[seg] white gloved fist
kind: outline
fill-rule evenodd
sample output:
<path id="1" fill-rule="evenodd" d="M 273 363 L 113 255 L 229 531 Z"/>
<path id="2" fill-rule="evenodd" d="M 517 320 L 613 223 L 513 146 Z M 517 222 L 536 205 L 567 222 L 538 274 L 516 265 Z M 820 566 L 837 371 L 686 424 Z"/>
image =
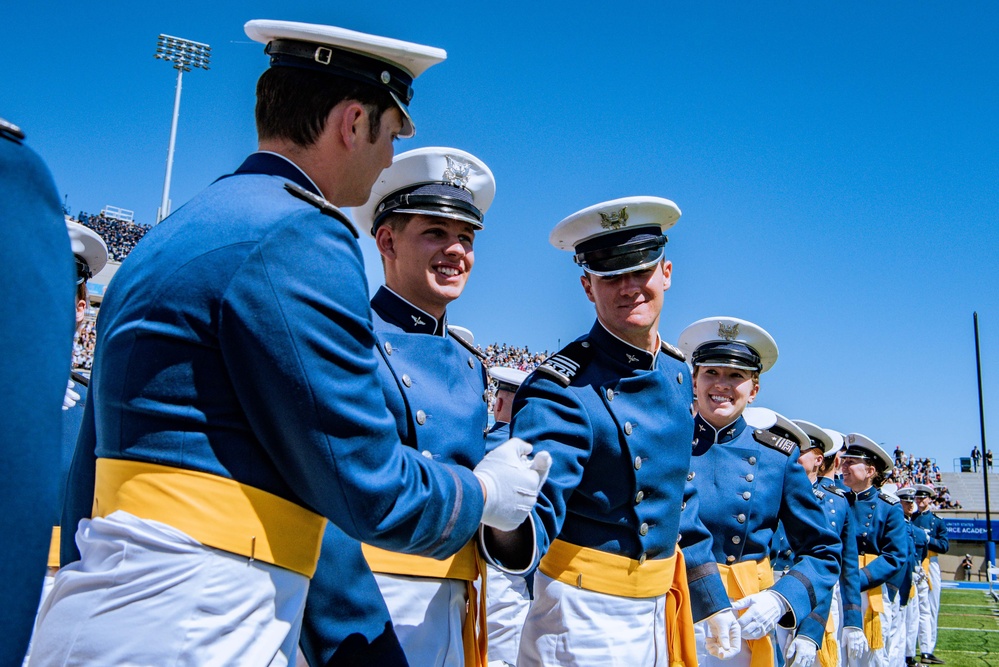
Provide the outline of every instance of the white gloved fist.
<path id="1" fill-rule="evenodd" d="M 793 642 L 790 643 L 785 653 L 785 662 L 787 667 L 812 667 L 815 661 L 818 648 L 814 641 L 805 637 L 800 636 L 796 636 Z"/>
<path id="2" fill-rule="evenodd" d="M 513 438 L 504 443 L 485 456 L 473 471 L 482 484 L 485 491 L 485 500 L 481 522 L 502 531 L 511 531 L 521 525 L 535 505 L 538 494 L 547 477 L 552 461 L 549 453 L 543 450 L 531 460 L 527 457 L 533 449 L 530 444 L 518 438 Z"/>
<path id="3" fill-rule="evenodd" d="M 855 661 L 861 659 L 863 655 L 869 651 L 869 645 L 866 636 L 861 628 L 853 627 L 844 627 L 842 631 L 841 638 L 842 643 L 851 661 Z"/>
<path id="4" fill-rule="evenodd" d="M 759 639 L 767 635 L 775 629 L 780 618 L 789 611 L 788 603 L 779 595 L 771 591 L 763 591 L 738 600 L 733 603 L 733 610 L 746 610 L 739 618 L 742 638 L 753 640 Z"/>
<path id="5" fill-rule="evenodd" d="M 62 409 L 67 410 L 74 407 L 81 398 L 80 394 L 74 391 L 75 383 L 70 379 L 68 382 L 66 391 L 63 402 Z"/>
<path id="6" fill-rule="evenodd" d="M 705 647 L 711 655 L 719 659 L 724 660 L 731 658 L 741 651 L 741 632 L 739 623 L 733 611 L 729 609 L 717 613 L 706 619 L 707 629 Z"/>

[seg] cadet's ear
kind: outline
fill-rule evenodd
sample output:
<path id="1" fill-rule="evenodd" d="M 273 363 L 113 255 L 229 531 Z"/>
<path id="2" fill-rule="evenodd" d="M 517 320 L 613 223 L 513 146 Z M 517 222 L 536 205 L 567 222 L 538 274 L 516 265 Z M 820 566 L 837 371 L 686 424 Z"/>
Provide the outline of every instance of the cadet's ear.
<path id="1" fill-rule="evenodd" d="M 587 297 L 591 302 L 595 303 L 595 299 L 592 290 L 591 277 L 585 273 L 580 276 L 580 281 L 585 293 Z"/>
<path id="2" fill-rule="evenodd" d="M 398 256 L 394 246 L 394 234 L 393 229 L 388 225 L 384 224 L 379 226 L 375 233 L 375 239 L 376 245 L 380 253 L 384 258 L 394 260 Z"/>
<path id="3" fill-rule="evenodd" d="M 368 112 L 360 102 L 352 101 L 346 103 L 339 118 L 339 131 L 344 145 L 350 150 L 354 150 L 361 140 L 366 141 L 370 128 L 368 124 Z"/>
<path id="4" fill-rule="evenodd" d="M 663 281 L 663 290 L 664 292 L 669 290 L 671 286 L 672 262 L 664 259 L 662 263 Z"/>

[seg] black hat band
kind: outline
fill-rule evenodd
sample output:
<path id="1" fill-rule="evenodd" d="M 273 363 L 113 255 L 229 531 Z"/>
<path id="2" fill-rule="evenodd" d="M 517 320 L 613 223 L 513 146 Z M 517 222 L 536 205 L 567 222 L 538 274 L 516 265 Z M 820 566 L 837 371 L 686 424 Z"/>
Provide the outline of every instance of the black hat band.
<path id="1" fill-rule="evenodd" d="M 736 364 L 741 367 L 749 368 L 758 372 L 762 371 L 762 363 L 759 354 L 752 348 L 746 344 L 738 341 L 709 341 L 698 347 L 692 355 L 692 362 L 694 366 L 729 366 Z"/>
<path id="2" fill-rule="evenodd" d="M 413 95 L 413 77 L 402 69 L 385 61 L 338 48 L 311 42 L 283 39 L 274 39 L 265 46 L 265 53 L 271 56 L 271 66 L 288 66 L 319 71 L 365 83 L 393 92 L 406 106 L 411 102 Z"/>
<path id="3" fill-rule="evenodd" d="M 637 269 L 654 264 L 664 256 L 664 247 L 668 240 L 658 227 L 640 228 L 626 232 L 605 235 L 580 244 L 576 246 L 575 263 L 590 272 L 597 274 L 613 274 L 626 272 L 630 269 Z"/>

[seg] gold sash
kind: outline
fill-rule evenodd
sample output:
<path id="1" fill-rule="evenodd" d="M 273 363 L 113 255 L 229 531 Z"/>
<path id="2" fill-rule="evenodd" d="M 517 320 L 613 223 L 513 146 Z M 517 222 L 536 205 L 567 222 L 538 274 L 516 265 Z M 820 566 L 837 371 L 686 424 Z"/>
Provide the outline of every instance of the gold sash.
<path id="1" fill-rule="evenodd" d="M 665 595 L 665 627 L 670 667 L 697 667 L 696 648 L 686 569 L 682 552 L 678 547 L 671 558 L 663 559 L 650 559 L 643 562 L 625 557 L 575 545 L 556 539 L 539 565 L 539 569 L 548 576 L 565 584 L 600 593 L 630 598 L 645 598 Z"/>
<path id="2" fill-rule="evenodd" d="M 772 587 L 774 583 L 773 571 L 768 557 L 760 561 L 747 561 L 736 563 L 731 565 L 719 564 L 718 567 L 729 598 L 733 601 L 739 600 Z M 768 635 L 756 640 L 744 640 L 751 649 L 751 667 L 774 667 L 774 648 L 770 636 Z"/>
<path id="3" fill-rule="evenodd" d="M 884 649 L 884 640 L 880 618 L 880 614 L 884 612 L 884 603 L 881 586 L 871 587 L 867 592 L 869 605 L 863 621 L 865 635 L 871 650 Z M 865 554 L 860 556 L 859 562 L 862 569 L 879 557 L 875 554 Z"/>

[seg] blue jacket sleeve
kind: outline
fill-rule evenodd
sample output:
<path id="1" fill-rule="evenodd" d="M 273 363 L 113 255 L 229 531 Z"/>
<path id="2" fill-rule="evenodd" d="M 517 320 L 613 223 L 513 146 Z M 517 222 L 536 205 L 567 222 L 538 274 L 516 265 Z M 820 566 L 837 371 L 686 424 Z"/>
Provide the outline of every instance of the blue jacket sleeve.
<path id="1" fill-rule="evenodd" d="M 236 393 L 255 435 L 298 497 L 354 538 L 385 549 L 440 558 L 453 554 L 472 538 L 482 517 L 483 497 L 481 487 L 471 470 L 434 463 L 411 448 L 399 446 L 395 421 L 386 407 L 378 376 L 366 281 L 360 251 L 342 223 L 306 208 L 260 240 L 226 287 L 220 312 L 219 344 Z M 329 257 L 329 265 L 317 265 L 317 257 Z"/>
<path id="2" fill-rule="evenodd" d="M 699 498 L 695 486 L 689 481 L 685 483 L 684 498 L 679 524 L 680 538 L 679 545 L 682 550 L 687 570 L 692 616 L 696 623 L 718 612 L 731 607 L 731 602 L 719 574 L 712 550 L 713 537 L 699 517 Z"/>
<path id="3" fill-rule="evenodd" d="M 904 515 L 900 505 L 890 505 L 888 509 L 882 531 L 879 539 L 880 555 L 867 566 L 861 569 L 861 590 L 865 591 L 877 586 L 890 582 L 905 565 L 907 558 L 907 550 L 908 536 L 906 532 Z"/>
<path id="4" fill-rule="evenodd" d="M 64 566 L 80 559 L 80 554 L 75 541 L 75 534 L 80 521 L 92 517 L 96 470 L 96 439 L 94 409 L 91 401 L 88 396 L 72 461 L 65 481 L 66 485 L 60 523 L 61 528 L 60 565 Z"/>
<path id="5" fill-rule="evenodd" d="M 784 618 L 781 623 L 782 627 L 797 627 L 814 608 L 828 605 L 832 589 L 840 573 L 842 553 L 839 537 L 829 525 L 825 515 L 816 498 L 811 482 L 793 454 L 785 465 L 783 492 L 779 518 L 784 524 L 788 540 L 795 554 L 795 564 L 771 589 L 783 596 L 790 605 L 793 618 Z"/>
<path id="6" fill-rule="evenodd" d="M 949 552 L 949 540 L 947 536 L 947 530 L 945 522 L 941 518 L 934 516 L 933 528 L 930 531 L 928 549 L 940 554 Z"/>

